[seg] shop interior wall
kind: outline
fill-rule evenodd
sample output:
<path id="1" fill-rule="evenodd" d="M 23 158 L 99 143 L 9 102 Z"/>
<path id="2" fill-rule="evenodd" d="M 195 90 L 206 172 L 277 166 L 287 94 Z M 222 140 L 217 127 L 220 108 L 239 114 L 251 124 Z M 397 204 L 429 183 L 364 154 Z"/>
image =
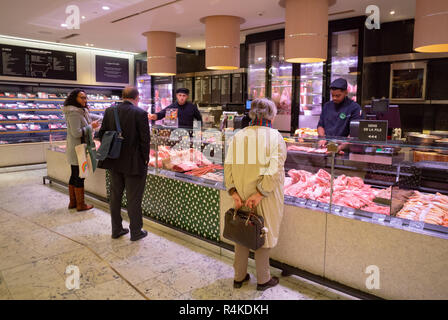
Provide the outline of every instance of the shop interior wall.
<path id="1" fill-rule="evenodd" d="M 4 44 L 42 49 L 75 52 L 77 57 L 77 81 L 48 79 L 42 79 L 22 77 L 0 76 L 0 81 L 14 81 L 33 82 L 59 84 L 88 85 L 97 86 L 114 86 L 121 87 L 134 84 L 134 54 L 108 51 L 97 49 L 85 48 L 81 48 L 54 44 L 50 44 L 16 39 L 0 38 L 0 42 Z M 121 58 L 125 58 L 129 60 L 129 83 L 113 83 L 97 82 L 95 72 L 95 56 L 97 55 L 107 56 Z"/>
<path id="2" fill-rule="evenodd" d="M 430 130 L 448 130 L 448 105 L 437 103 L 437 100 L 448 100 L 448 59 L 430 59 L 428 63 L 426 97 L 427 103 L 405 103 L 399 104 L 400 114 L 403 132 Z M 380 24 L 380 30 L 372 30 L 364 29 L 364 56 L 366 57 L 413 53 L 413 43 L 414 19 L 406 20 Z M 377 63 L 365 63 L 363 70 L 363 78 L 362 99 L 363 105 L 370 103 L 372 98 L 389 98 L 390 70 L 392 62 L 379 62 Z"/>

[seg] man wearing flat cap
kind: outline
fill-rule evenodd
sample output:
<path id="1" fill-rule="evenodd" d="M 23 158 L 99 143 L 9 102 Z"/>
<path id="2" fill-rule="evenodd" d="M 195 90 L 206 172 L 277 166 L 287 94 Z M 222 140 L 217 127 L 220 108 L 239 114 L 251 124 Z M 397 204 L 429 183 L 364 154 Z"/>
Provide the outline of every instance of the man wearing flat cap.
<path id="1" fill-rule="evenodd" d="M 176 95 L 177 101 L 161 111 L 155 114 L 148 115 L 149 120 L 159 120 L 165 117 L 166 113 L 166 110 L 170 108 L 178 110 L 178 127 L 183 128 L 192 129 L 194 120 L 202 121 L 202 117 L 196 105 L 193 104 L 187 101 L 189 93 L 189 90 L 186 88 L 180 88 L 176 90 Z"/>
<path id="2" fill-rule="evenodd" d="M 317 130 L 320 137 L 345 137 L 349 136 L 350 130 L 350 125 L 351 121 L 357 120 L 361 119 L 361 107 L 355 102 L 347 96 L 347 82 L 344 78 L 339 78 L 330 83 L 330 89 L 332 100 L 324 104 L 320 117 Z M 325 146 L 325 142 L 323 139 L 320 144 Z"/>

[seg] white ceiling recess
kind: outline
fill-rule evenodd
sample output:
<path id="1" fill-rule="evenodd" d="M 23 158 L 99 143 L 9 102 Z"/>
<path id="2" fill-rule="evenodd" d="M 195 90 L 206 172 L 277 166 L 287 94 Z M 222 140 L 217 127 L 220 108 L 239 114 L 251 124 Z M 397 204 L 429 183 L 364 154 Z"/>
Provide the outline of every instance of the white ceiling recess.
<path id="1" fill-rule="evenodd" d="M 18 37 L 77 45 L 93 44 L 97 48 L 134 52 L 146 52 L 146 40 L 141 33 L 152 30 L 170 31 L 178 33 L 177 46 L 196 50 L 205 49 L 205 26 L 198 20 L 204 16 L 222 14 L 239 16 L 245 19 L 245 23 L 241 25 L 241 40 L 244 41 L 245 35 L 284 27 L 284 9 L 278 5 L 279 0 L 80 0 L 76 1 L 62 0 L 16 0 L 3 2 L 0 14 L 0 34 Z M 415 0 L 341 0 L 336 0 L 335 4 L 329 8 L 329 19 L 333 20 L 365 15 L 365 10 L 368 5 L 375 4 L 380 8 L 381 22 L 409 19 L 415 16 Z M 80 9 L 80 15 L 84 17 L 78 30 L 68 30 L 60 25 L 65 22 L 66 15 L 65 10 L 68 5 L 77 5 Z M 109 6 L 110 10 L 103 10 L 102 6 Z M 393 9 L 394 15 L 389 14 Z"/>

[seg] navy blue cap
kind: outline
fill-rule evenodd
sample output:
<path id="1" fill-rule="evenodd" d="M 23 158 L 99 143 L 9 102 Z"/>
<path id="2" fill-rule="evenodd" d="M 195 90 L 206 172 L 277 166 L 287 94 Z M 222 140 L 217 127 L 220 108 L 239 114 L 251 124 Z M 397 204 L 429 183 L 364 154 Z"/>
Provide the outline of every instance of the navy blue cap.
<path id="1" fill-rule="evenodd" d="M 189 89 L 185 88 L 179 88 L 176 90 L 176 94 L 179 93 L 183 93 L 187 95 L 189 95 Z"/>
<path id="2" fill-rule="evenodd" d="M 339 79 L 335 79 L 330 85 L 330 89 L 336 89 L 347 90 L 347 82 L 346 80 L 342 78 L 337 78 Z"/>

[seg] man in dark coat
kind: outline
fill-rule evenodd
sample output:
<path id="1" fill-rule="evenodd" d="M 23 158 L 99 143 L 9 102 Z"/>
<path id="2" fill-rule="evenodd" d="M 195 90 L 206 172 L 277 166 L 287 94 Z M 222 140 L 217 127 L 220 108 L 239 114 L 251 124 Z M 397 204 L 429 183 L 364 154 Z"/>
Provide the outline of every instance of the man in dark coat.
<path id="1" fill-rule="evenodd" d="M 135 241 L 145 237 L 148 231 L 142 230 L 143 225 L 142 212 L 142 200 L 146 181 L 150 147 L 150 135 L 147 112 L 138 107 L 139 95 L 137 88 L 133 87 L 126 87 L 122 94 L 123 102 L 117 106 L 119 120 L 124 140 L 122 143 L 120 156 L 116 159 L 107 159 L 98 163 L 98 167 L 110 170 L 111 181 L 110 188 L 110 205 L 112 225 L 112 238 L 116 239 L 130 231 L 122 226 L 121 205 L 124 190 L 125 188 L 128 202 L 127 208 L 130 221 L 131 241 Z M 99 134 L 101 140 L 106 131 L 114 131 L 116 128 L 113 107 L 106 110 Z"/>

